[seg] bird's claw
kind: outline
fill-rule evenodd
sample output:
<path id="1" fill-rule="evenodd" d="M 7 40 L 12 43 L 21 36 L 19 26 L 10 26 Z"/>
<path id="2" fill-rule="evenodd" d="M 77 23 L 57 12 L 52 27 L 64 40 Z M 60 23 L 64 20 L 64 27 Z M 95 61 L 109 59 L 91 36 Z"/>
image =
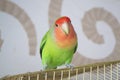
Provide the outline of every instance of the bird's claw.
<path id="1" fill-rule="evenodd" d="M 74 67 L 72 64 L 71 64 L 66 64 L 66 67 L 71 69 L 72 71 Z"/>

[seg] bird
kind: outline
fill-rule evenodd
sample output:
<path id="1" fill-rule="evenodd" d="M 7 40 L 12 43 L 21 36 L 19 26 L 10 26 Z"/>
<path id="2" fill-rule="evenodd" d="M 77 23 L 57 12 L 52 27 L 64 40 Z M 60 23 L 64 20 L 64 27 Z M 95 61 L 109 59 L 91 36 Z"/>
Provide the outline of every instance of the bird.
<path id="1" fill-rule="evenodd" d="M 53 23 L 53 27 L 52 25 L 47 32 L 46 32 L 41 41 L 40 46 L 40 56 L 42 61 L 43 69 L 43 70 L 56 69 L 57 69 L 58 66 L 65 65 L 68 67 L 71 67 L 71 63 L 73 56 L 77 49 L 78 44 L 77 35 L 71 22 L 70 18 L 66 16 L 63 16 L 55 20 L 55 23 Z"/>

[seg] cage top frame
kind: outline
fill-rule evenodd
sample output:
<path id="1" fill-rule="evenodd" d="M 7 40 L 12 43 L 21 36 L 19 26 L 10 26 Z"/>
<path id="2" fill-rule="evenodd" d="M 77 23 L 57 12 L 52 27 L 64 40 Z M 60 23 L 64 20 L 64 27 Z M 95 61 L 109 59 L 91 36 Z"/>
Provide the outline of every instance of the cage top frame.
<path id="1" fill-rule="evenodd" d="M 120 63 L 120 60 L 115 61 L 103 62 L 102 62 L 91 64 L 86 65 L 82 66 L 75 67 L 71 70 L 70 68 L 56 69 L 46 70 L 44 71 L 40 70 L 42 71 L 31 72 L 20 74 L 8 76 L 6 76 L 2 78 L 0 78 L 0 80 L 18 80 L 16 79 L 25 80 L 31 80 L 28 78 L 35 78 L 36 76 L 36 80 L 44 80 L 42 79 L 46 80 L 54 80 L 53 77 L 54 79 L 55 75 L 57 80 L 61 78 L 61 73 L 64 73 L 64 78 L 67 78 L 69 75 L 69 77 L 77 75 L 75 74 L 80 74 L 84 72 L 89 72 L 92 68 L 92 71 L 97 69 L 98 67 L 101 68 L 105 66 L 106 66 L 106 67 L 111 65 L 112 64 L 113 65 L 119 63 Z M 47 74 L 48 77 L 47 78 L 49 77 L 49 79 L 46 79 L 45 75 Z M 37 78 L 41 78 L 41 79 L 37 79 Z"/>

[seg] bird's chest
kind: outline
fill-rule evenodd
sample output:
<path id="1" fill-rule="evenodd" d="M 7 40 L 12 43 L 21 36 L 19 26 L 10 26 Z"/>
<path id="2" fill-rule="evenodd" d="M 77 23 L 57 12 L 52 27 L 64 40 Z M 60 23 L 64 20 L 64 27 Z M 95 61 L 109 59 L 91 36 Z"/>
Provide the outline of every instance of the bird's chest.
<path id="1" fill-rule="evenodd" d="M 52 43 L 51 41 L 50 46 L 47 46 L 48 52 L 47 54 L 51 56 L 53 60 L 54 59 L 58 59 L 62 58 L 60 59 L 66 58 L 72 54 L 73 54 L 74 49 L 73 51 L 74 48 L 72 47 L 61 47 L 57 45 L 59 44 L 55 44 L 53 41 Z"/>
<path id="2" fill-rule="evenodd" d="M 50 57 L 51 63 L 53 63 L 57 65 L 59 65 L 64 64 L 70 57 L 71 59 L 71 57 L 73 54 L 73 49 L 60 49 L 58 48 L 52 49 L 52 46 L 48 54 Z"/>

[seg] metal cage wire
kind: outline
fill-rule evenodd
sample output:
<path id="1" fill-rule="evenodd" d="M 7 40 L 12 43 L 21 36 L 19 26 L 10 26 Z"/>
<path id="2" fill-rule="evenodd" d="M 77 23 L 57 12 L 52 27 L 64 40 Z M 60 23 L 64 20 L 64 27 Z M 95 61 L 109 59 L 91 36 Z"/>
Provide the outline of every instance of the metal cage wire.
<path id="1" fill-rule="evenodd" d="M 67 68 L 63 69 L 58 69 L 50 70 L 35 72 L 28 73 L 15 75 L 13 76 L 8 76 L 0 79 L 1 80 L 120 80 L 120 61 L 114 61 L 112 62 L 105 62 L 93 64 L 91 64 L 84 66 L 79 67 L 75 67 L 72 69 Z"/>

